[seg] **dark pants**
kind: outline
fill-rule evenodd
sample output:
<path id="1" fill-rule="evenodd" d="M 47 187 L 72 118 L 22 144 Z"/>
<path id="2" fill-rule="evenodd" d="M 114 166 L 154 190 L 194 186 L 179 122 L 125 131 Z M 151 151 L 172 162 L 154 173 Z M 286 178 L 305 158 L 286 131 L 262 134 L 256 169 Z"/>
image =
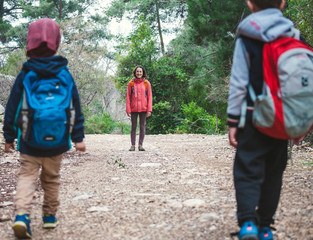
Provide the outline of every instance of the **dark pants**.
<path id="1" fill-rule="evenodd" d="M 272 223 L 274 223 L 273 217 L 276 211 L 279 201 L 282 183 L 283 173 L 287 164 L 287 151 L 288 141 L 271 138 L 261 133 L 253 127 L 251 121 L 247 121 L 246 126 L 242 129 L 238 129 L 237 137 L 238 143 L 234 166 L 234 180 L 236 193 L 238 225 L 240 226 L 246 221 L 252 220 L 261 226 L 268 226 Z"/>
<path id="2" fill-rule="evenodd" d="M 139 115 L 139 123 L 140 127 L 139 138 L 139 145 L 143 145 L 143 141 L 145 136 L 146 118 L 147 112 L 132 112 L 131 115 L 131 144 L 134 145 L 135 145 L 136 141 L 136 137 L 137 121 Z"/>

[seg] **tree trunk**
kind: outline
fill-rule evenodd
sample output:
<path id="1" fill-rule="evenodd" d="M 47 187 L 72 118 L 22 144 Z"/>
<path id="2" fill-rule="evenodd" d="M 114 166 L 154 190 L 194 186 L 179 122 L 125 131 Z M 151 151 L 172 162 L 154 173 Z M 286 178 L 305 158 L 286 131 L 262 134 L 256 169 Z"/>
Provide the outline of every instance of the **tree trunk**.
<path id="1" fill-rule="evenodd" d="M 59 21 L 62 21 L 62 0 L 59 0 Z"/>
<path id="2" fill-rule="evenodd" d="M 163 38 L 162 33 L 161 24 L 159 12 L 159 4 L 158 0 L 156 0 L 156 14 L 157 18 L 158 30 L 160 38 L 161 47 L 162 55 L 164 56 L 165 51 Z"/>
<path id="3" fill-rule="evenodd" d="M 218 126 L 219 128 L 218 121 L 218 104 L 216 104 L 216 127 L 215 131 L 217 134 L 218 130 Z"/>
<path id="4" fill-rule="evenodd" d="M 7 40 L 5 34 L 8 31 L 4 28 L 6 27 L 1 27 L 0 30 L 0 43 L 5 43 Z M 4 23 L 3 22 L 4 12 L 4 0 L 0 0 L 0 24 Z"/>

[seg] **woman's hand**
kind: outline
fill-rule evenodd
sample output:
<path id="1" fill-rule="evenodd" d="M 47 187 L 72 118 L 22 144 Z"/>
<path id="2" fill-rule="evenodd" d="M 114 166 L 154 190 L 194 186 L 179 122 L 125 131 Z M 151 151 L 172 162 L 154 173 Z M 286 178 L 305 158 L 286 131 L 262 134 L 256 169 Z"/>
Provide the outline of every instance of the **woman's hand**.
<path id="1" fill-rule="evenodd" d="M 151 112 L 147 112 L 147 117 L 150 117 L 151 116 Z"/>
<path id="2" fill-rule="evenodd" d="M 131 113 L 127 113 L 127 116 L 130 117 L 131 117 Z"/>

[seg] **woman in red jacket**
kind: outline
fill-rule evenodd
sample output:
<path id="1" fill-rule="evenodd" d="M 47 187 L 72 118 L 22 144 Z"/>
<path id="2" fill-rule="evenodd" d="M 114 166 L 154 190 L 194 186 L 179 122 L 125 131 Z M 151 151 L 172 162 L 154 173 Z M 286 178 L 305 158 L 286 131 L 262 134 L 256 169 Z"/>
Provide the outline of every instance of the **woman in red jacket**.
<path id="1" fill-rule="evenodd" d="M 151 116 L 152 108 L 152 94 L 151 85 L 149 81 L 145 79 L 146 75 L 146 70 L 141 66 L 137 66 L 133 72 L 134 77 L 128 84 L 127 92 L 126 111 L 127 115 L 131 118 L 131 147 L 128 151 L 135 151 L 136 136 L 137 120 L 139 115 L 140 132 L 139 135 L 139 140 L 138 151 L 144 151 L 146 150 L 142 147 L 145 134 L 146 118 L 147 117 Z"/>

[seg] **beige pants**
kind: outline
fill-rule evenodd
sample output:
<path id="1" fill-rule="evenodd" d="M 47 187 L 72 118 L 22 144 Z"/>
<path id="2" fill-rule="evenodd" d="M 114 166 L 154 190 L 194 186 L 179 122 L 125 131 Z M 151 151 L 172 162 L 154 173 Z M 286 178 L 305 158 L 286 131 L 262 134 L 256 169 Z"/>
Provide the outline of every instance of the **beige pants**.
<path id="1" fill-rule="evenodd" d="M 21 167 L 18 176 L 17 190 L 16 195 L 14 201 L 16 214 L 31 214 L 31 204 L 36 188 L 36 182 L 39 174 L 39 170 L 41 167 L 40 179 L 42 187 L 44 191 L 43 213 L 55 215 L 57 211 L 59 204 L 59 196 L 60 174 L 60 169 L 62 157 L 62 154 L 57 156 L 49 157 L 36 157 L 25 154 L 20 154 L 20 163 Z"/>

